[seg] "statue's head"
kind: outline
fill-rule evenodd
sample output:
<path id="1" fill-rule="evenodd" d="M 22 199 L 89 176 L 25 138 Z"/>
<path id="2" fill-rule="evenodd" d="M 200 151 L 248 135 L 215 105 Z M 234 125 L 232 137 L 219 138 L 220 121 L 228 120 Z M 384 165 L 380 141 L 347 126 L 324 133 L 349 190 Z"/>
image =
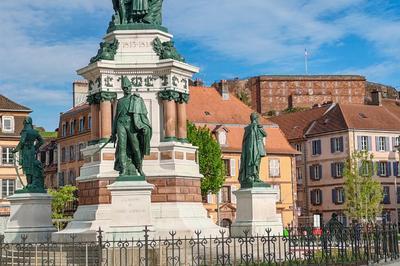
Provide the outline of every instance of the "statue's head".
<path id="1" fill-rule="evenodd" d="M 254 122 L 258 122 L 259 115 L 257 114 L 259 113 L 254 112 L 250 115 L 250 119 L 252 123 Z"/>
<path id="2" fill-rule="evenodd" d="M 29 116 L 25 118 L 24 123 L 24 127 L 31 126 L 29 127 L 33 127 L 33 122 L 31 117 Z"/>
<path id="3" fill-rule="evenodd" d="M 128 77 L 124 76 L 122 78 L 122 91 L 123 89 L 124 93 L 128 93 L 131 92 L 132 88 L 132 84 Z"/>

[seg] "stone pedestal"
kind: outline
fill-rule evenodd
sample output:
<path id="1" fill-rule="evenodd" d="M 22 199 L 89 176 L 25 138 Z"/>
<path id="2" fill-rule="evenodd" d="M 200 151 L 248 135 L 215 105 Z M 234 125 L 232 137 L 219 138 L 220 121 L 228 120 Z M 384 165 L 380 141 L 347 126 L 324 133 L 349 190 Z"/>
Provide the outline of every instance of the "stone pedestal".
<path id="1" fill-rule="evenodd" d="M 271 229 L 273 235 L 282 235 L 283 231 L 283 227 L 281 215 L 277 214 L 276 209 L 276 204 L 278 191 L 272 188 L 264 188 L 259 188 L 243 189 L 233 192 L 235 194 L 237 201 L 237 208 L 236 221 L 232 224 L 231 232 L 233 236 L 243 236 L 245 231 L 249 231 L 249 235 L 266 235 L 266 229 Z"/>
<path id="2" fill-rule="evenodd" d="M 106 238 L 110 240 L 129 239 L 143 239 L 145 226 L 151 232 L 153 231 L 151 205 L 151 193 L 155 186 L 144 181 L 117 181 L 108 187 L 111 193 L 112 202 L 111 206 L 111 219 L 109 227 L 106 233 Z"/>
<path id="3" fill-rule="evenodd" d="M 57 229 L 53 226 L 51 217 L 52 213 L 51 208 L 51 202 L 52 198 L 49 194 L 35 193 L 25 193 L 21 194 L 15 194 L 7 199 L 10 201 L 11 209 L 10 217 L 5 234 L 5 242 L 22 242 L 21 236 L 25 235 L 27 237 L 26 241 L 27 243 L 36 242 L 46 242 L 51 235 Z"/>

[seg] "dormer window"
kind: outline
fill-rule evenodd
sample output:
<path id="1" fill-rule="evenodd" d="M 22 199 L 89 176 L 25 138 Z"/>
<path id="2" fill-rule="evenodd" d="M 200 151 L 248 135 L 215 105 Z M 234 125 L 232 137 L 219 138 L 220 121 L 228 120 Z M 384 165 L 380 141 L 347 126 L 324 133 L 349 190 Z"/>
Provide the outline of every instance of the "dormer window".
<path id="1" fill-rule="evenodd" d="M 3 116 L 2 119 L 2 131 L 5 133 L 13 133 L 14 131 L 14 117 L 12 116 Z"/>
<path id="2" fill-rule="evenodd" d="M 226 131 L 222 130 L 223 131 L 219 131 L 218 134 L 218 141 L 220 145 L 226 145 L 227 143 L 227 137 L 226 133 L 227 135 Z"/>

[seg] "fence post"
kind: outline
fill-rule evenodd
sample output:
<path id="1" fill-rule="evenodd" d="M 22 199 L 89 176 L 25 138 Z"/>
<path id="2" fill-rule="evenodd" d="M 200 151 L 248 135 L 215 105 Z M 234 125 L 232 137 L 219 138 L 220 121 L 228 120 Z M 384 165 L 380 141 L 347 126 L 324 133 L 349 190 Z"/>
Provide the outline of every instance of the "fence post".
<path id="1" fill-rule="evenodd" d="M 97 237 L 98 241 L 98 261 L 99 265 L 102 265 L 102 257 L 103 259 L 102 255 L 103 245 L 103 241 L 102 237 L 103 238 L 102 234 L 103 232 L 99 226 L 99 230 L 97 231 L 98 235 Z"/>
<path id="2" fill-rule="evenodd" d="M 145 240 L 144 244 L 145 250 L 145 266 L 148 266 L 149 264 L 148 247 L 148 242 L 149 234 L 148 236 L 149 229 L 148 231 L 148 226 L 145 226 L 145 229 L 143 230 L 145 234 L 144 233 Z"/>

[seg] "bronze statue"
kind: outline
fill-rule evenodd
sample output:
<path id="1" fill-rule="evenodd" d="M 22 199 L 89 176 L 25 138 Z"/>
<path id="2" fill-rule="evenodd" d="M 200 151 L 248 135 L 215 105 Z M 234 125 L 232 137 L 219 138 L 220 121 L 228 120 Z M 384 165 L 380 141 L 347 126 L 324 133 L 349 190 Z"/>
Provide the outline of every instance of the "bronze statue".
<path id="1" fill-rule="evenodd" d="M 113 6 L 115 13 L 113 20 L 115 25 L 123 24 L 143 23 L 147 24 L 160 25 L 162 24 L 162 6 L 163 0 L 113 0 Z"/>
<path id="2" fill-rule="evenodd" d="M 13 151 L 13 153 L 19 152 L 19 165 L 22 166 L 23 173 L 24 173 L 27 179 L 27 184 L 24 189 L 16 192 L 21 193 L 45 193 L 44 179 L 43 168 L 41 162 L 37 158 L 37 154 L 39 149 L 44 143 L 43 139 L 37 130 L 33 128 L 32 117 L 27 117 L 24 121 L 24 127 L 21 133 L 21 138 L 19 143 Z"/>
<path id="3" fill-rule="evenodd" d="M 152 134 L 152 130 L 150 122 L 147 116 L 148 113 L 143 100 L 138 94 L 131 94 L 132 84 L 130 80 L 125 75 L 122 79 L 122 87 L 124 94 L 122 98 L 118 100 L 117 108 L 113 126 L 113 131 L 111 139 L 114 143 L 117 141 L 115 164 L 114 169 L 120 172 L 120 180 L 124 179 L 131 180 L 144 180 L 144 174 L 142 168 L 142 163 L 145 155 L 150 155 L 150 142 Z"/>
<path id="4" fill-rule="evenodd" d="M 264 140 L 267 136 L 267 134 L 263 128 L 263 126 L 259 124 L 258 119 L 258 113 L 252 113 L 250 117 L 251 122 L 245 129 L 242 145 L 241 164 L 239 174 L 239 181 L 241 185 L 241 188 L 264 187 L 269 186 L 262 181 L 259 176 L 261 159 L 266 156 L 266 152 L 265 147 Z"/>

